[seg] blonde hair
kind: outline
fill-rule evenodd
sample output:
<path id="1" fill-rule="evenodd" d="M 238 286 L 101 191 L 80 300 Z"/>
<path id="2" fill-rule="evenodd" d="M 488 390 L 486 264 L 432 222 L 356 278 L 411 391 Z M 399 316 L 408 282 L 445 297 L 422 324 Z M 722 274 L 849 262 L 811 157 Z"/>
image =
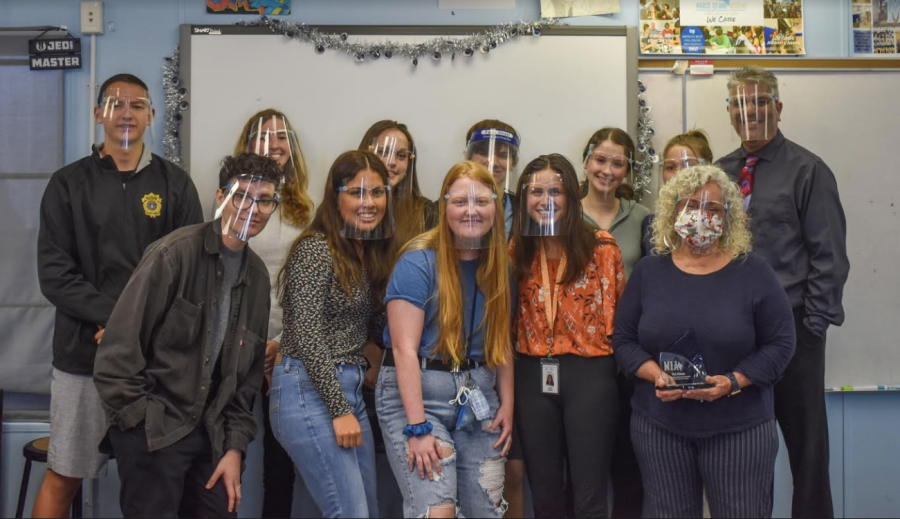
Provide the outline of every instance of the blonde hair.
<path id="1" fill-rule="evenodd" d="M 689 197 L 700 187 L 710 182 L 716 183 L 722 190 L 724 203 L 728 206 L 726 221 L 725 232 L 719 242 L 719 249 L 735 258 L 748 253 L 752 250 L 752 237 L 749 228 L 749 220 L 743 208 L 743 198 L 739 188 L 720 167 L 710 165 L 700 165 L 683 169 L 661 189 L 656 205 L 656 217 L 653 222 L 652 240 L 656 254 L 670 254 L 680 239 L 674 228 L 677 200 Z"/>
<path id="2" fill-rule="evenodd" d="M 293 159 L 291 165 L 294 172 L 293 182 L 288 182 L 281 186 L 282 203 L 281 208 L 283 220 L 297 227 L 304 227 L 309 223 L 313 215 L 314 204 L 308 194 L 308 172 L 304 156 L 298 140 L 295 133 L 295 139 L 291 142 Z M 236 156 L 247 152 L 248 141 L 253 130 L 260 118 L 266 120 L 275 117 L 283 120 L 288 131 L 292 131 L 293 127 L 282 112 L 270 108 L 258 112 L 248 119 L 235 145 L 233 155 Z"/>
<path id="3" fill-rule="evenodd" d="M 488 187 L 496 194 L 502 193 L 492 174 L 477 162 L 467 161 L 454 165 L 448 172 L 443 183 L 439 200 L 439 221 L 435 228 L 415 238 L 406 245 L 400 254 L 414 250 L 433 249 L 436 253 L 437 291 L 439 337 L 434 356 L 457 365 L 463 362 L 464 330 L 464 314 L 460 275 L 460 259 L 446 215 L 446 202 L 444 198 L 453 184 L 461 178 L 469 178 Z M 491 246 L 481 252 L 476 278 L 479 289 L 486 299 L 483 321 L 477 325 L 484 330 L 484 352 L 487 365 L 492 368 L 505 364 L 511 360 L 510 320 L 511 316 L 511 290 L 502 196 L 495 199 L 495 211 L 494 224 L 490 236 Z"/>

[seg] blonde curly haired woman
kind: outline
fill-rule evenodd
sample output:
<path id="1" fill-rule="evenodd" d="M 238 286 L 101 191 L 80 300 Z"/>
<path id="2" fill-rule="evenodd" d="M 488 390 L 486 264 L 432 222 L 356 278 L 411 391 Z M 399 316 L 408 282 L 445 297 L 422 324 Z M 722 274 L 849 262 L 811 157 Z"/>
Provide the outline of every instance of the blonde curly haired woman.
<path id="1" fill-rule="evenodd" d="M 795 335 L 792 310 L 775 272 L 763 260 L 751 252 L 751 236 L 739 189 L 718 166 L 700 165 L 681 170 L 661 191 L 652 230 L 656 255 L 645 257 L 636 265 L 617 308 L 613 338 L 614 352 L 620 368 L 629 378 L 636 378 L 631 433 L 645 489 L 643 517 L 702 517 L 705 487 L 712 517 L 770 517 L 772 513 L 774 466 L 779 442 L 775 422 L 772 386 L 780 379 L 794 353 Z M 710 375 L 687 379 L 702 387 L 671 389 L 676 380 L 657 363 L 662 352 L 679 354 Z M 698 373 L 687 362 L 688 373 Z"/>

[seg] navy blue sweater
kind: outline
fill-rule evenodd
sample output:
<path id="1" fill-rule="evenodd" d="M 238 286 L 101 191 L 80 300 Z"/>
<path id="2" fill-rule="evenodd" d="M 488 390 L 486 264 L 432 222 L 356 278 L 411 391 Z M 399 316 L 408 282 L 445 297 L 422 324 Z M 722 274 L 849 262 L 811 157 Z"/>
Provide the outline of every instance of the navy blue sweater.
<path id="1" fill-rule="evenodd" d="M 704 437 L 751 428 L 774 418 L 773 386 L 781 377 L 793 355 L 796 341 L 793 314 L 784 290 L 775 273 L 760 257 L 750 254 L 709 275 L 696 275 L 685 273 L 675 266 L 670 255 L 645 257 L 638 262 L 617 307 L 613 340 L 615 355 L 621 370 L 633 379 L 641 365 L 649 360 L 659 361 L 659 355 L 690 329 L 694 329 L 709 375 L 720 375 L 735 371 L 747 376 L 754 384 L 734 397 L 723 397 L 714 402 L 683 400 L 666 403 L 656 398 L 654 384 L 637 379 L 632 404 L 635 412 L 643 414 L 654 423 L 674 433 L 690 437 Z"/>

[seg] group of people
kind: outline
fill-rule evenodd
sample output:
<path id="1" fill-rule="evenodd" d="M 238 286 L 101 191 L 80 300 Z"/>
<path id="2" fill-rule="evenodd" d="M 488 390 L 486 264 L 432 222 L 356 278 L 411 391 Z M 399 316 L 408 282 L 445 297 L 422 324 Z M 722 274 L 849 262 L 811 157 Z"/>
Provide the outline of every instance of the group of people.
<path id="1" fill-rule="evenodd" d="M 35 505 L 34 517 L 63 517 L 82 479 L 103 475 L 110 454 L 117 462 L 125 517 L 235 516 L 241 501 L 241 475 L 249 445 L 258 435 L 252 405 L 259 398 L 265 408 L 264 517 L 289 517 L 295 469 L 325 517 L 377 517 L 376 430 L 380 435 L 408 517 L 521 517 L 524 473 L 528 475 L 536 517 L 702 517 L 704 490 L 712 517 L 771 517 L 779 422 L 794 472 L 794 517 L 833 517 L 828 474 L 828 437 L 823 390 L 825 331 L 843 322 L 842 291 L 847 277 L 846 226 L 834 176 L 822 160 L 784 137 L 778 128 L 783 106 L 773 74 L 749 66 L 733 72 L 725 106 L 743 146 L 715 162 L 706 135 L 695 130 L 667 142 L 659 168 L 663 184 L 654 212 L 637 202 L 629 181 L 637 151 L 627 131 L 604 127 L 587 139 L 579 167 L 558 153 L 521 161 L 519 132 L 502 120 L 480 120 L 467 133 L 465 159 L 448 169 L 435 202 L 420 193 L 414 137 L 408 126 L 389 119 L 372 124 L 356 149 L 341 154 L 330 167 L 318 208 L 307 193 L 308 172 L 297 133 L 284 113 L 268 109 L 250 117 L 219 172 L 212 219 L 204 222 L 198 192 L 185 172 L 143 147 L 141 137 L 154 115 L 146 87 L 136 76 L 117 75 L 103 84 L 95 112 L 106 138 L 89 156 L 55 173 L 42 200 L 38 266 L 42 291 L 56 307 L 48 471 Z M 678 352 L 704 375 L 685 386 L 663 358 Z M 609 480 L 614 488 L 613 510 L 607 510 Z"/>
<path id="2" fill-rule="evenodd" d="M 662 3 L 658 0 L 640 0 L 641 19 L 646 20 L 677 20 L 680 18 L 679 3 L 676 1 L 672 3 Z"/>

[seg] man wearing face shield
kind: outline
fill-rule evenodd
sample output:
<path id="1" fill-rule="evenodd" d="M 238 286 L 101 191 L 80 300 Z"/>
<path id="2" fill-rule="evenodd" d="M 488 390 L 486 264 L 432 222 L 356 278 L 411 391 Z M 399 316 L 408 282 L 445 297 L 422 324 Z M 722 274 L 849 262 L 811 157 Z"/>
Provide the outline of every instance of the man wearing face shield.
<path id="1" fill-rule="evenodd" d="M 846 223 L 834 174 L 819 157 L 784 137 L 778 126 L 783 108 L 776 78 L 772 73 L 757 67 L 744 67 L 733 72 L 729 81 L 728 113 L 743 146 L 719 160 L 720 166 L 740 185 L 744 204 L 753 224 L 754 248 L 775 270 L 784 286 L 794 312 L 798 345 L 796 355 L 775 390 L 776 414 L 784 435 L 792 467 L 794 492 L 792 512 L 794 517 L 833 517 L 829 472 L 829 443 L 824 395 L 825 349 L 826 332 L 829 325 L 841 325 L 844 320 L 842 293 L 850 269 L 846 248 Z"/>
<path id="2" fill-rule="evenodd" d="M 519 135 L 513 127 L 501 121 L 488 119 L 480 121 L 471 127 L 467 133 L 467 146 L 464 158 L 477 162 L 489 170 L 503 190 L 502 204 L 504 209 L 505 228 L 507 239 L 512 237 L 512 225 L 516 204 L 515 197 L 510 191 L 510 186 L 516 186 L 516 169 L 518 164 L 520 139 Z"/>
<path id="3" fill-rule="evenodd" d="M 48 183 L 41 204 L 41 223 L 38 240 L 38 273 L 42 292 L 56 308 L 53 344 L 53 379 L 51 383 L 51 434 L 47 474 L 34 504 L 34 517 L 64 517 L 83 479 L 105 476 L 107 457 L 96 450 L 106 430 L 105 417 L 91 378 L 95 355 L 112 310 L 147 246 L 178 228 L 204 221 L 201 207 L 194 183 L 182 169 L 154 154 L 142 143 L 154 116 L 146 84 L 135 76 L 123 74 L 111 77 L 102 85 L 93 116 L 103 126 L 104 143 L 93 146 L 92 154 L 57 171 Z"/>
<path id="4" fill-rule="evenodd" d="M 235 517 L 241 501 L 241 474 L 248 447 L 256 436 L 256 421 L 252 409 L 263 380 L 270 301 L 270 278 L 264 262 L 246 244 L 263 230 L 279 203 L 278 187 L 283 171 L 274 160 L 252 154 L 224 158 L 219 176 L 214 221 L 180 229 L 149 247 L 112 313 L 94 369 L 94 381 L 110 423 L 106 445 L 116 455 L 121 484 L 120 503 L 124 517 Z"/>

